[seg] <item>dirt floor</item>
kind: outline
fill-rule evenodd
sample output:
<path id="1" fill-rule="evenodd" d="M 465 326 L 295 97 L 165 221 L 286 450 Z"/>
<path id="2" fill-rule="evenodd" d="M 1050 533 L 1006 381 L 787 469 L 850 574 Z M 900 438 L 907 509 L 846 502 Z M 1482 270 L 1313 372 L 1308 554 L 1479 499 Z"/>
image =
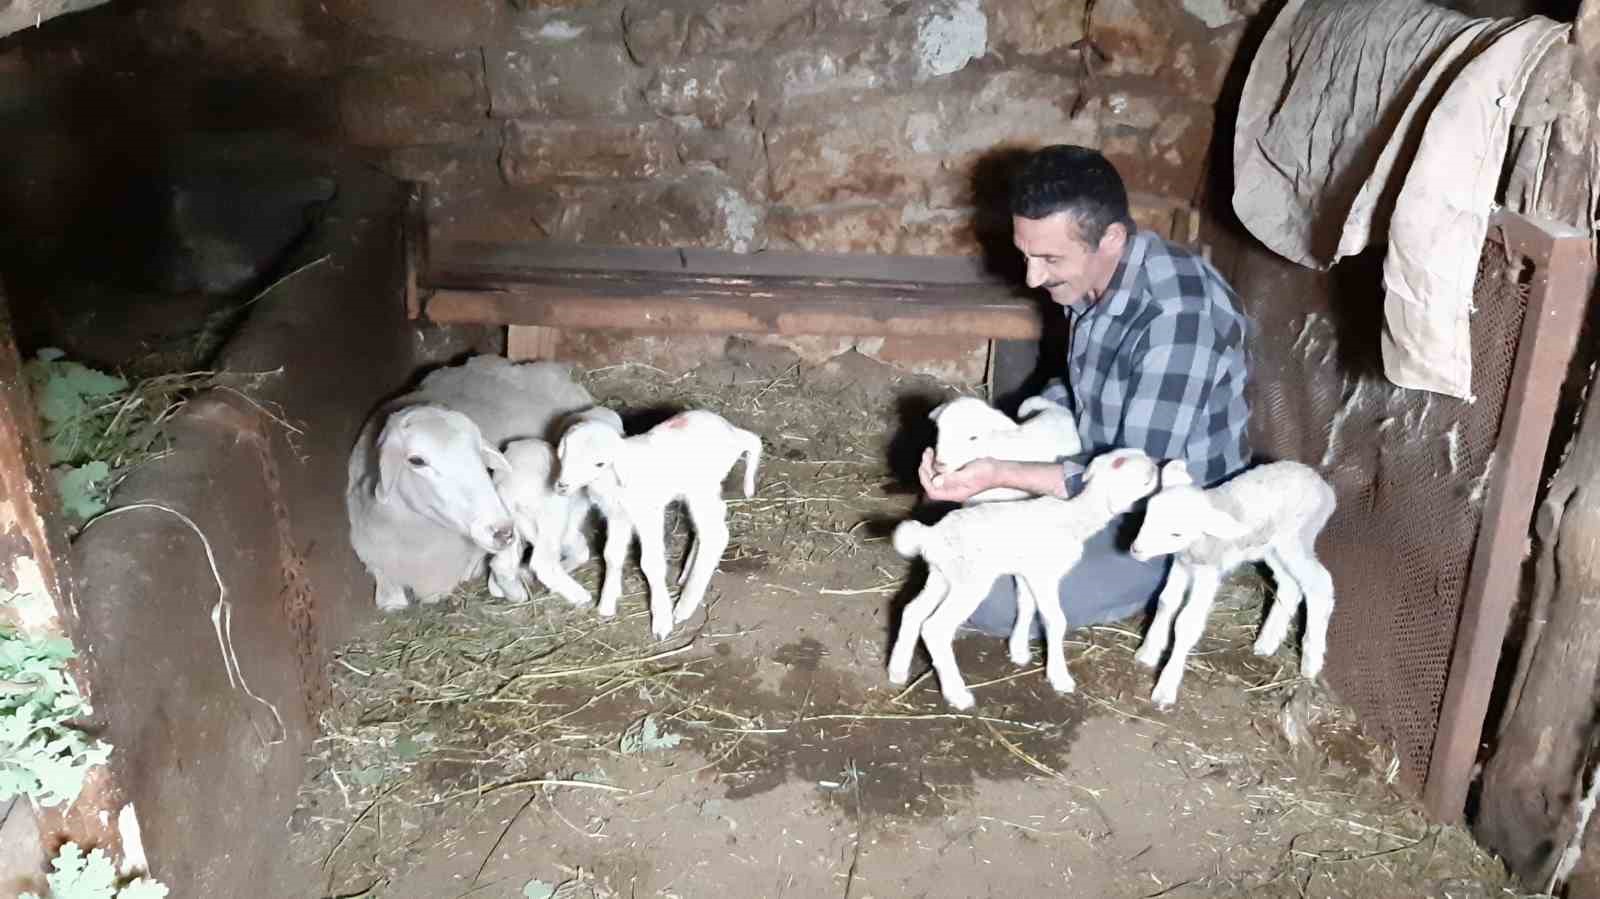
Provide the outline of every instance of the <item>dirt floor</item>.
<path id="1" fill-rule="evenodd" d="M 642 580 L 631 563 L 621 614 L 607 623 L 546 593 L 516 607 L 489 599 L 479 584 L 446 602 L 385 618 L 336 654 L 336 694 L 293 819 L 295 865 L 317 875 L 316 897 L 711 897 L 1246 896 L 1477 897 L 1517 895 L 1502 871 L 1458 829 L 1430 828 L 1393 786 L 1393 754 L 1367 740 L 1324 688 L 1299 681 L 1293 646 L 1266 660 L 1249 654 L 1267 585 L 1255 574 L 1234 579 L 1190 665 L 1176 709 L 1162 714 L 1146 702 L 1153 676 L 1132 664 L 1143 621 L 1073 631 L 1067 651 L 1078 692 L 1054 695 L 1038 664 L 1014 669 L 1000 639 L 964 638 L 957 651 L 979 706 L 959 715 L 944 707 L 931 674 L 902 689 L 889 686 L 884 668 L 895 611 L 919 585 L 921 574 L 891 551 L 884 527 L 913 510 L 913 461 L 931 435 L 924 414 L 949 392 L 933 382 L 899 378 L 860 357 L 807 369 L 778 351 L 751 347 L 681 378 L 634 364 L 585 374 L 594 394 L 643 426 L 674 408 L 708 407 L 763 435 L 767 448 L 755 499 L 730 499 L 732 541 L 703 612 L 660 644 L 649 637 Z M 599 577 L 597 560 L 578 570 L 592 591 Z M 672 575 L 687 534 L 676 521 Z"/>

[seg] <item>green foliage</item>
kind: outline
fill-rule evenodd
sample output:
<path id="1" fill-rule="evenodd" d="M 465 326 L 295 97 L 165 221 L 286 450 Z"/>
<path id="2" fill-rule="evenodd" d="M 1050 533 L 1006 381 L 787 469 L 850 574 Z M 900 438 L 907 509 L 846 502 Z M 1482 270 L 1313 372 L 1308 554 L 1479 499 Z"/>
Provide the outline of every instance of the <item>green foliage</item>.
<path id="1" fill-rule="evenodd" d="M 46 877 L 49 887 L 49 897 L 41 897 L 32 893 L 23 893 L 19 899 L 164 899 L 170 890 L 164 885 L 141 876 L 120 887 L 113 865 L 102 849 L 96 848 L 85 855 L 76 843 L 67 842 L 52 863 L 54 871 Z"/>
<path id="2" fill-rule="evenodd" d="M 682 741 L 683 735 L 665 732 L 661 729 L 657 717 L 653 714 L 649 714 L 631 724 L 624 732 L 619 742 L 619 751 L 624 754 L 632 754 L 674 748 Z"/>
<path id="3" fill-rule="evenodd" d="M 42 423 L 49 461 L 70 523 L 78 526 L 105 507 L 115 469 L 126 467 L 130 456 L 147 450 L 156 435 L 151 425 L 149 407 L 130 401 L 130 384 L 125 380 L 64 359 L 60 349 L 40 349 L 36 358 L 23 364 Z"/>
<path id="4" fill-rule="evenodd" d="M 70 641 L 60 637 L 32 638 L 0 624 L 0 803 L 22 793 L 43 807 L 75 802 L 90 768 L 107 760 L 111 747 L 89 737 L 69 723 L 92 712 L 65 668 L 74 651 Z M 15 600 L 16 596 L 0 591 L 0 606 Z"/>

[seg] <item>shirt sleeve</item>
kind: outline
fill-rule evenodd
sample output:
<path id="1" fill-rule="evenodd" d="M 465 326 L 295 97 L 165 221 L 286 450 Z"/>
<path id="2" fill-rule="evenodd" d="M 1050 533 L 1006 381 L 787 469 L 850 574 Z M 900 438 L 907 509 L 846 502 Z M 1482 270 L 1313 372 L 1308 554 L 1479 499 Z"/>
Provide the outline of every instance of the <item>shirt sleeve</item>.
<path id="1" fill-rule="evenodd" d="M 1128 390 L 1116 445 L 1141 449 L 1157 460 L 1184 459 L 1196 428 L 1208 426 L 1204 418 L 1213 385 L 1225 362 L 1221 354 L 1217 336 L 1204 309 L 1180 309 L 1155 318 L 1140 339 L 1139 347 L 1128 381 Z"/>

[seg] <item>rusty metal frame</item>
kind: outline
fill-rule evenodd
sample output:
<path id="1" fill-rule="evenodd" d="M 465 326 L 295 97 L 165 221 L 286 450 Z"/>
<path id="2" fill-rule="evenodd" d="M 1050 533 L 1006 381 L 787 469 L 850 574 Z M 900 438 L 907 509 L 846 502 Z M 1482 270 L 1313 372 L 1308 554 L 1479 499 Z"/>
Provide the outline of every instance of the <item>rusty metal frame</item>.
<path id="1" fill-rule="evenodd" d="M 1518 593 L 1519 580 L 1545 454 L 1567 365 L 1575 346 L 1595 275 L 1589 234 L 1574 228 L 1501 210 L 1491 221 L 1488 241 L 1500 245 L 1511 258 L 1525 258 L 1533 264 L 1526 311 L 1494 453 L 1500 476 L 1491 479 L 1474 549 L 1423 794 L 1425 809 L 1431 819 L 1448 824 L 1461 821 L 1510 614 Z"/>

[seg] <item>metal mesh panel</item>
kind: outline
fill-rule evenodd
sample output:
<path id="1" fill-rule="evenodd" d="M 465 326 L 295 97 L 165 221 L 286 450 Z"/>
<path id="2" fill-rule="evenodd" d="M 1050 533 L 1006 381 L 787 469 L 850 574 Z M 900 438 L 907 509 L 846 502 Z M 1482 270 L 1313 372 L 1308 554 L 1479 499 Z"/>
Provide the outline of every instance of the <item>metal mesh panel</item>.
<path id="1" fill-rule="evenodd" d="M 1368 733 L 1397 751 L 1403 784 L 1419 792 L 1427 775 L 1461 607 L 1480 523 L 1482 501 L 1491 471 L 1527 301 L 1526 292 L 1509 278 L 1521 270 L 1497 243 L 1487 243 L 1479 264 L 1472 324 L 1474 403 L 1394 387 L 1376 373 L 1358 379 L 1340 375 L 1330 363 L 1335 342 L 1330 325 L 1319 338 L 1316 314 L 1309 317 L 1282 370 L 1279 382 L 1258 383 L 1256 401 L 1263 450 L 1278 456 L 1321 462 L 1338 495 L 1339 508 L 1319 543 L 1319 553 L 1336 579 L 1336 610 L 1330 626 L 1327 679 L 1343 700 L 1354 706 Z M 1328 422 L 1321 440 L 1307 422 Z"/>

